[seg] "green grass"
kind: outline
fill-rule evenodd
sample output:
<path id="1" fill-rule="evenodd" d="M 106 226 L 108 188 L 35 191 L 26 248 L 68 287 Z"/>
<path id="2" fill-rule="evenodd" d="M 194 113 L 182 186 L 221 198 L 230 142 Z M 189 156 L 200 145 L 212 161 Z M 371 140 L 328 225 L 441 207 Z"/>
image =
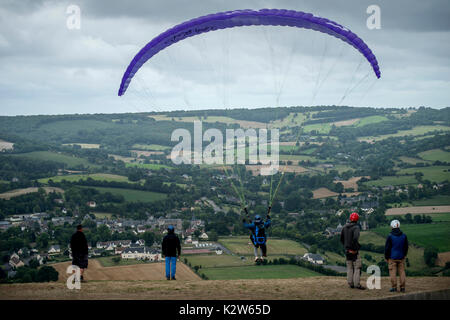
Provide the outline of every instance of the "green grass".
<path id="1" fill-rule="evenodd" d="M 312 124 L 304 126 L 304 128 L 303 128 L 305 133 L 308 133 L 312 131 L 316 131 L 320 134 L 327 134 L 331 131 L 332 125 L 329 123 L 321 123 L 317 124 Z"/>
<path id="2" fill-rule="evenodd" d="M 73 156 L 54 152 L 44 151 L 36 151 L 32 152 L 20 154 L 16 154 L 13 156 L 20 157 L 24 157 L 36 160 L 40 160 L 53 161 L 65 164 L 67 167 L 67 169 L 73 168 L 82 165 L 86 167 L 92 167 L 96 168 L 100 166 L 91 163 L 86 159 Z"/>
<path id="3" fill-rule="evenodd" d="M 362 118 L 355 124 L 356 127 L 360 127 L 364 126 L 368 124 L 376 123 L 388 120 L 388 118 L 384 116 L 374 115 L 376 116 L 370 116 Z"/>
<path id="4" fill-rule="evenodd" d="M 242 260 L 240 255 L 226 255 L 228 254 L 217 255 L 215 253 L 211 254 L 207 254 L 189 255 L 188 260 L 191 264 L 193 266 L 197 265 L 203 268 L 231 267 L 247 266 L 251 266 L 255 265 L 253 257 L 246 256 L 245 260 Z M 272 255 L 272 254 L 267 257 L 268 261 L 275 259 L 283 258 L 289 261 L 290 257 L 289 256 L 279 255 Z"/>
<path id="5" fill-rule="evenodd" d="M 54 182 L 60 182 L 64 180 L 71 182 L 75 182 L 81 180 L 86 180 L 90 178 L 94 180 L 112 182 L 130 182 L 126 176 L 122 176 L 118 175 L 102 173 L 97 173 L 93 174 L 79 174 L 67 175 L 55 176 L 47 178 L 38 179 L 38 182 L 46 184 L 50 179 Z"/>
<path id="6" fill-rule="evenodd" d="M 112 213 L 95 212 L 92 213 L 95 215 L 96 219 L 111 219 L 113 215 Z"/>
<path id="7" fill-rule="evenodd" d="M 120 266 L 129 265 L 142 264 L 147 262 L 135 259 L 122 259 L 117 263 L 112 262 L 113 256 L 109 256 L 107 257 L 103 257 L 97 258 L 97 259 L 103 267 L 107 267 Z"/>
<path id="8" fill-rule="evenodd" d="M 154 144 L 147 145 L 145 144 L 134 144 L 131 149 L 135 149 L 149 151 L 163 151 L 171 148 L 172 147 L 160 145 Z"/>
<path id="9" fill-rule="evenodd" d="M 450 180 L 450 166 L 432 166 L 428 167 L 421 167 L 401 169 L 396 173 L 400 175 L 407 174 L 412 175 L 416 172 L 422 172 L 424 176 L 423 177 L 424 180 L 428 180 L 434 182 L 439 182 L 437 183 L 443 182 L 447 180 Z"/>
<path id="10" fill-rule="evenodd" d="M 295 151 L 300 147 L 298 146 L 283 145 L 279 145 L 279 151 L 287 152 L 290 153 Z"/>
<path id="11" fill-rule="evenodd" d="M 425 161 L 421 159 L 417 158 L 402 156 L 403 157 L 399 157 L 399 160 L 408 164 L 416 165 L 418 163 L 426 163 L 429 161 Z"/>
<path id="12" fill-rule="evenodd" d="M 372 243 L 375 245 L 380 245 L 384 246 L 385 244 L 386 239 L 378 234 L 374 232 L 370 231 L 364 231 L 360 233 L 360 237 L 359 241 L 361 244 L 365 244 Z"/>
<path id="13" fill-rule="evenodd" d="M 302 113 L 290 113 L 289 115 L 281 120 L 277 120 L 272 123 L 271 127 L 275 128 L 290 127 L 296 127 L 302 125 L 302 123 L 306 120 L 306 116 Z"/>
<path id="14" fill-rule="evenodd" d="M 128 167 L 134 167 L 143 168 L 151 170 L 159 170 L 163 168 L 166 169 L 170 169 L 170 167 L 166 165 L 150 163 L 149 164 L 141 163 L 126 163 L 125 166 Z"/>
<path id="15" fill-rule="evenodd" d="M 303 247 L 303 246 L 296 242 L 291 240 L 277 239 L 271 239 L 269 236 L 267 243 L 267 250 L 268 254 L 287 255 L 302 255 L 308 251 Z M 227 248 L 234 253 L 238 255 L 253 255 L 253 246 L 250 242 L 249 235 L 244 237 L 228 237 L 220 238 L 219 242 Z"/>
<path id="16" fill-rule="evenodd" d="M 424 199 L 413 201 L 412 200 L 412 205 L 417 206 L 431 206 L 446 205 L 450 205 L 450 196 L 446 195 L 437 195 L 428 199 Z"/>
<path id="17" fill-rule="evenodd" d="M 199 270 L 200 273 L 204 273 L 209 279 L 214 280 L 250 279 L 277 279 L 300 278 L 306 277 L 321 276 L 321 274 L 315 272 L 295 265 L 263 265 L 259 266 L 253 265 L 255 266 L 230 267 L 210 268 L 203 268 Z"/>
<path id="18" fill-rule="evenodd" d="M 426 216 L 430 216 L 434 222 L 438 223 L 439 222 L 450 222 L 450 213 L 436 213 L 434 214 L 425 214 Z"/>
<path id="19" fill-rule="evenodd" d="M 427 133 L 439 130 L 440 131 L 450 131 L 450 126 L 434 125 L 435 126 L 430 125 L 428 126 L 417 126 L 411 129 L 407 130 L 401 130 L 396 133 L 377 136 L 376 137 L 372 136 L 361 137 L 357 139 L 360 140 L 366 140 L 368 139 L 376 141 L 381 140 L 392 137 L 413 136 L 418 136 L 427 134 Z"/>
<path id="20" fill-rule="evenodd" d="M 364 183 L 368 186 L 375 187 L 379 187 L 393 185 L 393 186 L 398 185 L 417 184 L 418 182 L 415 178 L 414 176 L 385 176 L 378 180 L 374 180 L 366 182 Z"/>
<path id="21" fill-rule="evenodd" d="M 152 202 L 166 199 L 168 195 L 162 193 L 147 191 L 128 189 L 118 188 L 96 187 L 83 187 L 86 188 L 93 188 L 103 193 L 109 192 L 109 193 L 117 195 L 122 195 L 125 199 L 125 201 L 130 202 Z"/>
<path id="22" fill-rule="evenodd" d="M 306 155 L 292 155 L 280 154 L 279 156 L 279 160 L 288 161 L 288 160 L 293 161 L 305 161 L 318 162 L 319 160 L 316 158 L 312 156 Z M 324 161 L 325 160 L 320 160 L 320 161 Z"/>
<path id="23" fill-rule="evenodd" d="M 408 267 L 408 270 L 413 271 L 419 271 L 427 268 L 423 258 L 424 249 L 416 246 L 412 244 L 410 244 L 408 252 L 408 259 L 410 263 L 410 267 Z M 379 246 L 384 246 L 386 239 L 387 235 L 390 231 L 389 226 L 386 234 L 386 232 L 381 235 L 375 232 L 378 228 L 371 231 L 365 231 L 361 232 L 359 241 L 361 244 L 365 244 L 372 243 Z M 365 252 L 371 255 L 375 258 L 376 256 L 376 261 L 379 262 L 379 260 L 384 258 L 383 254 L 379 254 L 370 252 Z M 368 261 L 364 259 L 365 263 L 369 265 L 373 263 Z M 407 233 L 408 238 L 411 243 L 411 241 L 409 233 Z M 401 229 L 403 230 L 403 225 Z"/>
<path id="24" fill-rule="evenodd" d="M 409 241 L 413 243 L 422 247 L 434 246 L 441 252 L 450 251 L 450 223 L 444 222 L 439 223 L 423 224 L 402 224 L 401 229 L 407 236 Z M 391 230 L 389 226 L 384 227 L 379 227 L 373 230 L 375 232 L 385 237 L 389 234 L 390 230 Z"/>
<path id="25" fill-rule="evenodd" d="M 432 149 L 434 150 L 429 150 L 418 154 L 422 159 L 431 161 L 435 161 L 450 162 L 450 152 L 445 151 L 440 149 Z"/>

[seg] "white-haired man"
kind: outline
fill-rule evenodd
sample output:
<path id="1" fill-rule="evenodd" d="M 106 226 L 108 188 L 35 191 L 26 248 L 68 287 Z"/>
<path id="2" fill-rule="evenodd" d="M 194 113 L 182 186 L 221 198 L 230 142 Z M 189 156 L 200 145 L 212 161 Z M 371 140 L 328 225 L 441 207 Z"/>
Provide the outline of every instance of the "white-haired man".
<path id="1" fill-rule="evenodd" d="M 405 262 L 406 256 L 408 252 L 408 241 L 407 237 L 400 229 L 400 222 L 397 220 L 393 220 L 391 223 L 392 232 L 388 235 L 385 246 L 385 258 L 387 262 L 389 267 L 389 271 L 391 282 L 391 287 L 390 292 L 397 292 L 397 270 L 399 275 L 400 281 L 400 291 L 405 292 L 406 275 L 405 270 Z"/>

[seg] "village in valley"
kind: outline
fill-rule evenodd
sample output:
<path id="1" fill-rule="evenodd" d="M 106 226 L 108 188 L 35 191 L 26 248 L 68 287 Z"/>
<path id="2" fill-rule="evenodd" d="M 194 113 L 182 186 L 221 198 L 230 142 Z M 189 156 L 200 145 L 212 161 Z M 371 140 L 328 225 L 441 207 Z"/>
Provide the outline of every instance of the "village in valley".
<path id="1" fill-rule="evenodd" d="M 65 276 L 65 267 L 72 261 L 69 243 L 77 225 L 81 223 L 89 245 L 89 257 L 93 264 L 88 270 L 99 280 L 117 267 L 124 272 L 113 279 L 152 274 L 150 270 L 138 275 L 126 268 L 149 268 L 162 262 L 161 243 L 169 225 L 173 225 L 182 243 L 181 263 L 185 276 L 203 279 L 239 279 L 253 276 L 249 269 L 254 267 L 252 246 L 248 232 L 243 226 L 244 206 L 248 208 L 250 221 L 257 213 L 264 217 L 270 203 L 272 224 L 268 231 L 268 259 L 263 262 L 271 267 L 267 277 L 326 275 L 341 276 L 345 273 L 345 257 L 339 237 L 352 212 L 358 212 L 361 231 L 361 254 L 363 269 L 376 264 L 384 276 L 389 272 L 383 255 L 385 238 L 389 232 L 388 221 L 399 218 L 413 244 L 406 271 L 413 275 L 444 275 L 448 273 L 448 233 L 450 162 L 448 140 L 447 109 L 385 109 L 324 106 L 277 108 L 277 120 L 272 109 L 262 109 L 258 113 L 244 109 L 224 111 L 183 111 L 164 114 L 127 114 L 23 117 L 12 126 L 9 118 L 0 119 L 1 125 L 17 136 L 4 139 L 0 160 L 0 270 L 4 282 L 33 282 L 35 271 L 45 266 L 57 268 L 61 282 Z M 172 129 L 182 125 L 189 129 L 195 119 L 203 121 L 204 129 L 215 126 L 221 129 L 258 123 L 280 128 L 280 173 L 270 176 L 261 175 L 261 165 L 249 163 L 234 166 L 212 165 L 176 165 L 170 160 L 173 142 L 167 141 Z M 108 133 L 98 135 L 98 126 L 103 126 Z M 163 277 L 158 270 L 154 277 Z M 31 131 L 20 129 L 34 127 Z"/>

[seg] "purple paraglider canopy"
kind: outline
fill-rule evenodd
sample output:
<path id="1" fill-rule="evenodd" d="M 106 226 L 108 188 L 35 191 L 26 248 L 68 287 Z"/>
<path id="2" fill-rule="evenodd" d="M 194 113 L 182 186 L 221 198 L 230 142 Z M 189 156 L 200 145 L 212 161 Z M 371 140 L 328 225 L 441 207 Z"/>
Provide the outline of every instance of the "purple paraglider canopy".
<path id="1" fill-rule="evenodd" d="M 249 9 L 247 10 L 239 10 L 216 13 L 196 18 L 177 25 L 167 30 L 156 37 L 138 52 L 129 65 L 124 73 L 118 93 L 119 97 L 123 95 L 127 89 L 131 80 L 140 67 L 153 56 L 160 51 L 173 44 L 186 38 L 207 32 L 223 29 L 242 26 L 256 26 L 261 25 L 282 26 L 286 26 L 310 29 L 322 32 L 338 38 L 351 45 L 363 54 L 366 59 L 370 63 L 377 78 L 380 78 L 380 71 L 377 60 L 369 47 L 353 32 L 341 25 L 328 19 L 315 16 L 311 13 L 289 10 L 268 9 L 254 10 Z"/>

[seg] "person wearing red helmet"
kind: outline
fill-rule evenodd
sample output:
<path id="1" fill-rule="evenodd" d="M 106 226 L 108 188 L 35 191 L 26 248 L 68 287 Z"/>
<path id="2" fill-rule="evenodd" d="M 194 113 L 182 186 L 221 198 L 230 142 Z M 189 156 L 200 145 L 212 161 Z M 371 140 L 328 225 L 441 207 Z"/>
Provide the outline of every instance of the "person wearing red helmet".
<path id="1" fill-rule="evenodd" d="M 359 253 L 360 245 L 358 241 L 360 234 L 360 227 L 358 223 L 359 217 L 358 213 L 354 212 L 350 215 L 350 222 L 345 225 L 342 230 L 340 239 L 342 244 L 344 245 L 346 255 L 347 275 L 347 281 L 350 288 L 365 289 L 360 283 L 360 279 L 362 264 L 361 259 Z"/>

